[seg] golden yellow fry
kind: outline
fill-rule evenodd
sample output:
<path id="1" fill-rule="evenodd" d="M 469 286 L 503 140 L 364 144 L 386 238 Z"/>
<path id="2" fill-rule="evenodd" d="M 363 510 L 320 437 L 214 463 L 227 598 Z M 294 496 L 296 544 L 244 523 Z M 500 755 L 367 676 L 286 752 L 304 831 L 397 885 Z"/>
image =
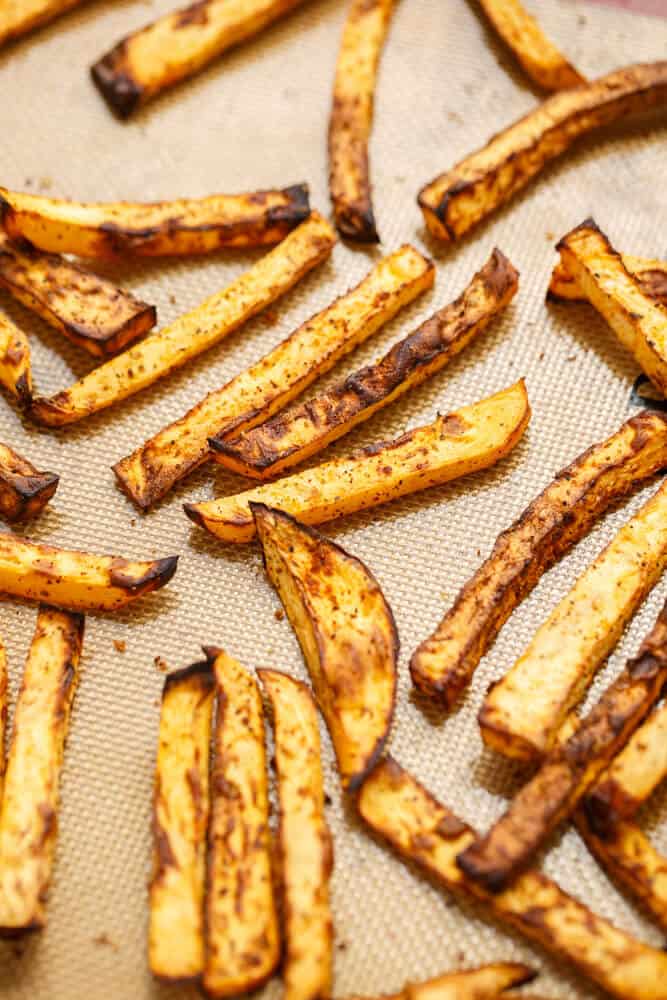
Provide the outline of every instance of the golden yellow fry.
<path id="1" fill-rule="evenodd" d="M 307 524 L 318 524 L 434 486 L 488 467 L 505 457 L 520 440 L 530 420 L 530 408 L 524 383 L 523 380 L 485 400 L 438 419 L 433 423 L 412 430 L 395 440 L 374 443 L 345 458 L 336 459 L 268 484 L 264 484 L 237 495 L 206 502 L 184 504 L 185 513 L 196 523 L 224 541 L 238 543 L 250 541 L 256 532 L 250 505 L 260 503 L 286 511 Z"/>
<path id="2" fill-rule="evenodd" d="M 80 4 L 83 0 L 5 0 L 0 6 L 0 46 L 6 42 L 17 38 L 50 21 L 74 7 Z"/>
<path id="3" fill-rule="evenodd" d="M 60 426 L 80 420 L 133 395 L 174 371 L 213 346 L 290 289 L 307 273 L 329 255 L 335 242 L 335 234 L 329 223 L 314 213 L 311 217 L 231 284 L 167 326 L 95 369 L 79 381 L 50 398 L 38 397 L 32 403 L 30 414 L 39 423 L 49 426 Z"/>
<path id="4" fill-rule="evenodd" d="M 48 472 L 40 472 L 28 461 L 7 445 L 0 443 L 0 517 L 9 522 L 29 519 L 40 513 L 55 493 L 59 482 L 59 475 Z"/>
<path id="5" fill-rule="evenodd" d="M 286 951 L 283 975 L 285 985 L 284 1000 L 325 1000 L 331 995 L 333 932 L 328 885 L 333 865 L 333 845 L 324 813 L 324 795 L 317 713 L 310 693 L 305 685 L 280 672 L 262 669 L 258 674 L 272 704 L 278 796 L 280 812 L 278 846 L 284 898 L 285 941 Z"/>
<path id="6" fill-rule="evenodd" d="M 513 962 L 498 962 L 471 969 L 447 973 L 424 982 L 407 984 L 402 993 L 406 1000 L 498 1000 L 499 995 L 509 989 L 532 981 L 536 976 L 536 972 L 528 966 Z"/>
<path id="7" fill-rule="evenodd" d="M 0 384 L 22 405 L 26 405 L 30 402 L 32 395 L 32 381 L 30 351 L 29 344 L 26 336 L 4 313 L 0 312 Z"/>
<path id="8" fill-rule="evenodd" d="M 57 832 L 58 789 L 71 708 L 79 678 L 79 663 L 84 631 L 84 616 L 40 605 L 35 632 L 26 665 L 14 721 L 12 740 L 8 758 L 0 818 L 0 933 L 11 935 L 41 928 L 46 922 L 45 906 L 53 862 Z"/>
<path id="9" fill-rule="evenodd" d="M 6 730 L 8 712 L 8 681 L 6 652 L 4 644 L 0 637 L 0 804 L 2 801 L 6 763 L 5 752 Z"/>
<path id="10" fill-rule="evenodd" d="M 667 262 L 655 259 L 644 258 L 623 254 L 621 258 L 624 268 L 636 278 L 644 295 L 667 307 Z M 587 301 L 586 297 L 575 279 L 559 259 L 553 270 L 546 299 L 552 301 Z"/>
<path id="11" fill-rule="evenodd" d="M 434 270 L 432 263 L 407 244 L 377 263 L 360 283 L 303 324 L 268 353 L 221 388 L 210 393 L 179 420 L 175 421 L 113 467 L 120 486 L 138 507 L 145 509 L 166 495 L 174 484 L 207 459 L 221 438 L 232 436 L 263 421 L 297 396 L 318 377 L 329 370 L 340 359 L 372 335 L 404 306 L 433 284 Z"/>

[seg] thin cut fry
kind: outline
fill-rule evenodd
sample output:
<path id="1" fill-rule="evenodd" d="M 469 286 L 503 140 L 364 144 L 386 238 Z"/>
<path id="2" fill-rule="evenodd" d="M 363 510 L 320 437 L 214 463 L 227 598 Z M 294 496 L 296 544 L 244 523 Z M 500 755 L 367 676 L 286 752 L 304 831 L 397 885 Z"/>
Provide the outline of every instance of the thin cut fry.
<path id="1" fill-rule="evenodd" d="M 74 7 L 80 4 L 83 0 L 5 0 L 0 9 L 0 46 L 6 42 L 20 37 L 36 28 L 45 24 Z"/>
<path id="2" fill-rule="evenodd" d="M 276 243 L 310 215 L 307 185 L 301 184 L 282 189 L 261 191 L 235 195 L 217 194 L 198 199 L 187 198 L 149 203 L 134 202 L 82 203 L 13 191 L 0 187 L 0 223 L 13 240 L 24 239 L 41 250 L 56 253 L 72 253 L 84 257 L 113 258 L 122 255 L 157 256 L 207 253 L 225 247 L 248 247 Z"/>
<path id="3" fill-rule="evenodd" d="M 315 214 L 227 287 L 207 299 L 191 311 L 91 372 L 78 382 L 50 398 L 36 397 L 29 412 L 37 422 L 50 426 L 59 426 L 77 421 L 133 395 L 174 371 L 213 346 L 290 289 L 306 274 L 329 255 L 335 242 L 335 234 L 326 220 Z"/>
<path id="4" fill-rule="evenodd" d="M 40 605 L 35 632 L 26 665 L 16 711 L 6 773 L 0 820 L 0 934 L 13 935 L 43 927 L 46 922 L 45 904 L 52 868 L 57 832 L 58 788 L 71 709 L 77 685 L 84 628 L 84 617 Z"/>
<path id="5" fill-rule="evenodd" d="M 540 87 L 550 92 L 563 90 L 585 84 L 586 80 L 563 55 L 544 33 L 535 18 L 528 13 L 519 0 L 480 0 L 480 5 L 496 32 L 513 53 L 530 79 Z"/>
<path id="6" fill-rule="evenodd" d="M 47 601 L 57 606 L 80 611 L 103 611 L 116 610 L 129 602 L 164 586 L 175 573 L 178 556 L 143 562 L 126 560 L 120 557 L 65 550 L 32 542 L 7 533 L 0 533 L 0 593 L 30 600 Z"/>
<path id="7" fill-rule="evenodd" d="M 280 819 L 278 846 L 283 885 L 286 952 L 283 974 L 285 985 L 284 1000 L 325 1000 L 331 995 L 333 931 L 328 885 L 333 865 L 333 845 L 324 813 L 324 795 L 317 713 L 311 695 L 304 684 L 278 671 L 260 670 L 259 675 L 272 705 Z"/>
<path id="8" fill-rule="evenodd" d="M 667 61 L 625 67 L 580 87 L 553 95 L 528 114 L 492 138 L 485 147 L 465 159 L 421 189 L 418 201 L 428 228 L 433 236 L 445 242 L 455 241 L 511 198 L 537 175 L 546 164 L 567 150 L 578 137 L 630 115 L 667 103 Z"/>
<path id="9" fill-rule="evenodd" d="M 420 692 L 451 708 L 468 685 L 479 662 L 512 612 L 531 591 L 545 571 L 585 534 L 610 505 L 639 486 L 642 481 L 667 465 L 667 417 L 660 413 L 644 411 L 622 425 L 620 429 L 604 441 L 593 445 L 560 473 L 507 530 L 500 534 L 490 555 L 459 593 L 454 604 L 431 636 L 422 642 L 413 655 L 410 667 L 413 683 Z"/>
<path id="10" fill-rule="evenodd" d="M 627 623 L 667 566 L 667 483 L 660 488 L 621 529 L 583 574 L 535 634 L 526 650 L 502 679 L 491 688 L 478 716 L 484 743 L 507 756 L 527 760 L 541 757 L 554 746 L 558 731 L 569 713 L 583 696 L 597 669 L 617 643 Z"/>
<path id="11" fill-rule="evenodd" d="M 126 118 L 139 106 L 174 84 L 195 74 L 207 64 L 230 48 L 257 34 L 270 24 L 296 7 L 303 0 L 198 0 L 190 6 L 177 10 L 158 19 L 120 41 L 91 68 L 94 81 L 110 108 L 121 117 Z"/>
<path id="12" fill-rule="evenodd" d="M 518 288 L 518 274 L 507 258 L 497 248 L 480 272 L 476 274 L 461 296 L 441 309 L 412 333 L 398 342 L 378 361 L 351 374 L 318 396 L 281 412 L 265 423 L 230 440 L 216 440 L 215 460 L 238 473 L 263 480 L 274 477 L 320 451 L 358 424 L 440 370 L 474 338 L 484 331 L 490 322 L 513 298 Z"/>
<path id="13" fill-rule="evenodd" d="M 264 742 L 263 708 L 256 681 L 241 665 L 221 650 L 211 649 L 206 653 L 215 659 L 214 667 L 218 700 L 213 771 L 206 902 L 206 958 L 203 984 L 207 994 L 214 997 L 234 996 L 255 989 L 271 975 L 279 960 L 280 946 L 271 870 L 268 791 Z"/>
<path id="14" fill-rule="evenodd" d="M 367 244 L 379 242 L 372 204 L 368 147 L 372 124 L 375 81 L 381 52 L 394 8 L 394 0 L 351 0 L 338 56 L 328 136 L 330 175 L 329 181 L 336 226 L 342 237 Z"/>
<path id="15" fill-rule="evenodd" d="M 0 802 L 1 804 L 4 788 L 4 780 L 6 764 L 5 754 L 6 730 L 8 711 L 8 682 L 6 652 L 4 644 L 0 637 Z"/>
<path id="16" fill-rule="evenodd" d="M 380 260 L 360 283 L 302 325 L 266 355 L 221 388 L 210 393 L 179 420 L 164 429 L 113 467 L 120 486 L 138 507 L 145 509 L 164 497 L 175 484 L 210 456 L 210 438 L 232 436 L 263 421 L 297 396 L 318 377 L 330 369 L 340 359 L 372 335 L 404 306 L 433 284 L 434 265 L 409 245 Z"/>
<path id="17" fill-rule="evenodd" d="M 183 505 L 186 513 L 194 522 L 225 541 L 239 543 L 250 541 L 256 532 L 250 505 L 260 503 L 288 512 L 308 524 L 317 524 L 384 503 L 486 468 L 504 458 L 521 439 L 530 419 L 530 408 L 524 382 L 520 381 L 486 399 L 448 415 L 439 417 L 435 422 L 412 430 L 395 440 L 374 443 L 345 458 L 336 459 L 269 484 L 265 484 L 237 495 L 213 501 Z"/>
<path id="18" fill-rule="evenodd" d="M 58 474 L 38 471 L 31 463 L 5 444 L 0 443 L 0 517 L 9 522 L 29 519 L 39 514 L 48 503 L 56 491 L 59 481 Z"/>
<path id="19" fill-rule="evenodd" d="M 209 786 L 208 769 L 212 714 L 215 689 L 211 662 L 205 661 L 170 674 L 166 679 L 162 696 L 153 808 L 154 869 L 150 887 L 149 966 L 155 976 L 170 981 L 196 980 L 204 968 L 204 939 L 203 916 L 205 872 L 206 834 L 209 811 Z"/>
<path id="20" fill-rule="evenodd" d="M 535 979 L 537 974 L 533 969 L 520 963 L 506 962 L 498 962 L 471 969 L 447 973 L 423 982 L 406 984 L 402 996 L 407 1000 L 497 1000 L 500 994 L 513 987 L 520 986 Z"/>
<path id="21" fill-rule="evenodd" d="M 635 277 L 644 295 L 663 306 L 667 306 L 667 263 L 661 260 L 644 258 L 623 254 L 621 260 L 626 270 Z M 587 298 L 575 279 L 559 259 L 553 270 L 547 295 L 547 300 L 556 302 L 567 301 L 588 302 Z"/>
<path id="22" fill-rule="evenodd" d="M 30 402 L 32 395 L 32 381 L 30 351 L 29 344 L 26 335 L 4 313 L 0 312 L 0 384 L 22 405 L 26 405 Z"/>

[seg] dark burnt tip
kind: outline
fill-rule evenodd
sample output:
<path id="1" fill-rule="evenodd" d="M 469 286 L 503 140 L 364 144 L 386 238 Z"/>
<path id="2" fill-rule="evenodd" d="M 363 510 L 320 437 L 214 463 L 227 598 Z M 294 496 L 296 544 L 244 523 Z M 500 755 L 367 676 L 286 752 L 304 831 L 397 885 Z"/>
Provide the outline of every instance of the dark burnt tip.
<path id="1" fill-rule="evenodd" d="M 115 65 L 116 50 L 114 49 L 92 66 L 90 70 L 93 81 L 98 90 L 114 114 L 121 119 L 127 119 L 141 103 L 142 89 L 130 76 L 118 69 Z"/>
<path id="2" fill-rule="evenodd" d="M 377 229 L 373 211 L 371 207 L 364 211 L 358 211 L 353 208 L 347 207 L 335 212 L 335 224 L 340 235 L 346 240 L 350 242 L 364 244 L 377 244 L 381 242 Z"/>
<path id="3" fill-rule="evenodd" d="M 226 441 L 221 437 L 210 437 L 208 440 L 208 444 L 211 451 L 223 454 L 228 454 L 235 453 L 236 449 L 230 448 Z"/>
<path id="4" fill-rule="evenodd" d="M 211 661 L 207 659 L 203 661 L 198 661 L 186 667 L 169 672 L 165 679 L 163 689 L 163 697 L 173 687 L 193 679 L 200 679 L 207 690 L 213 687 L 214 683 L 214 679 Z"/>
<path id="5" fill-rule="evenodd" d="M 604 235 L 598 224 L 592 216 L 588 216 L 579 224 L 575 226 L 564 235 L 555 245 L 555 249 L 559 251 L 566 245 L 569 238 L 573 235 L 585 229 L 593 230 L 599 234 Z"/>
<path id="6" fill-rule="evenodd" d="M 187 517 L 196 524 L 201 527 L 205 527 L 205 520 L 198 508 L 197 504 L 187 502 L 183 504 L 183 509 Z"/>
<path id="7" fill-rule="evenodd" d="M 202 650 L 207 660 L 211 663 L 223 652 L 222 647 L 217 646 L 213 645 L 202 645 Z"/>
<path id="8" fill-rule="evenodd" d="M 157 560 L 155 566 L 154 574 L 151 575 L 151 579 L 156 579 L 158 587 L 164 586 L 171 580 L 175 573 L 177 568 L 179 556 L 175 555 Z"/>
<path id="9" fill-rule="evenodd" d="M 16 388 L 17 400 L 20 406 L 24 408 L 29 409 L 33 401 L 32 390 L 28 376 L 25 372 L 20 375 L 15 384 Z"/>
<path id="10" fill-rule="evenodd" d="M 112 584 L 119 587 L 128 593 L 136 596 L 162 588 L 170 581 L 176 571 L 179 557 L 171 556 L 149 562 L 147 570 L 139 577 L 130 577 L 121 569 L 112 569 L 111 576 Z"/>
<path id="11" fill-rule="evenodd" d="M 293 185 L 290 185 L 283 189 L 283 193 L 290 201 L 294 207 L 301 212 L 304 219 L 308 217 L 310 213 L 310 191 L 308 183 L 301 182 Z"/>

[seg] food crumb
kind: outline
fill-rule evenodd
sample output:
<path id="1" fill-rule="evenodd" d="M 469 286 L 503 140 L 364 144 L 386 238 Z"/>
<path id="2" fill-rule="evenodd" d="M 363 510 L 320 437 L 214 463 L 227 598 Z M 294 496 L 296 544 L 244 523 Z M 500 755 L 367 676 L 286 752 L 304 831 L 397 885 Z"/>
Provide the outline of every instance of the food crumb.
<path id="1" fill-rule="evenodd" d="M 566 362 L 572 362 L 577 360 L 576 355 L 571 355 L 566 357 Z"/>
<path id="2" fill-rule="evenodd" d="M 331 796 L 327 793 L 325 793 L 324 798 L 324 803 L 327 807 L 332 805 L 332 801 Z"/>
<path id="3" fill-rule="evenodd" d="M 114 648 L 120 653 L 124 653 L 126 650 L 126 643 L 124 640 L 114 639 L 113 644 Z"/>
<path id="4" fill-rule="evenodd" d="M 92 938 L 92 943 L 98 946 L 104 946 L 111 947 L 114 951 L 118 951 L 118 946 L 109 936 L 105 931 L 96 936 Z"/>
<path id="5" fill-rule="evenodd" d="M 543 361 L 545 354 L 545 352 L 543 351 L 539 354 L 538 361 Z"/>
<path id="6" fill-rule="evenodd" d="M 269 327 L 275 325 L 278 319 L 278 315 L 276 310 L 270 309 L 265 309 L 262 315 L 262 321 L 265 327 Z"/>
<path id="7" fill-rule="evenodd" d="M 52 178 L 48 176 L 44 176 L 39 179 L 39 188 L 44 191 L 52 189 L 53 183 Z"/>
<path id="8" fill-rule="evenodd" d="M 130 524 L 132 527 L 136 526 L 136 518 L 132 517 L 134 518 L 131 518 Z"/>
<path id="9" fill-rule="evenodd" d="M 337 949 L 340 951 L 345 951 L 347 948 L 347 942 L 343 940 L 344 941 L 341 941 L 337 942 Z"/>
<path id="10" fill-rule="evenodd" d="M 173 294 L 169 294 L 168 299 L 169 297 L 169 302 L 172 304 L 176 304 L 176 296 Z"/>
<path id="11" fill-rule="evenodd" d="M 274 612 L 274 616 L 275 620 L 279 622 L 284 620 L 285 614 L 284 616 L 284 611 L 281 609 L 276 609 Z"/>
<path id="12" fill-rule="evenodd" d="M 154 658 L 154 664 L 157 670 L 163 673 L 167 672 L 169 668 L 167 662 L 159 655 Z"/>
<path id="13" fill-rule="evenodd" d="M 555 234 L 551 231 L 547 231 L 546 233 L 546 237 L 549 242 L 552 242 L 555 238 Z"/>

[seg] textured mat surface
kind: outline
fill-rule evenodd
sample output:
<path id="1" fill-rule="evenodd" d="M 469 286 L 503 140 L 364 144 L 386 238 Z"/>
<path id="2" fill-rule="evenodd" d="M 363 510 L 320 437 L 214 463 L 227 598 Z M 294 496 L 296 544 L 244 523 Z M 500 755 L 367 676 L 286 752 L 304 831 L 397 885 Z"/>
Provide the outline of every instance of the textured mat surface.
<path id="1" fill-rule="evenodd" d="M 396 12 L 380 74 L 372 157 L 378 223 L 387 250 L 409 240 L 437 257 L 437 285 L 344 364 L 347 371 L 370 358 L 458 293 L 497 243 L 521 270 L 521 291 L 506 315 L 442 374 L 332 448 L 338 453 L 431 419 L 437 413 L 482 398 L 525 374 L 535 415 L 527 436 L 508 461 L 486 473 L 333 525 L 331 534 L 369 563 L 383 585 L 397 617 L 402 647 L 400 694 L 392 748 L 398 758 L 467 819 L 484 829 L 499 812 L 519 773 L 481 749 L 475 717 L 485 690 L 524 648 L 533 630 L 651 488 L 611 515 L 552 572 L 513 617 L 480 667 L 464 705 L 447 720 L 426 717 L 410 698 L 406 658 L 437 621 L 498 534 L 568 460 L 630 416 L 629 391 L 638 370 L 601 320 L 587 306 L 547 307 L 543 302 L 557 237 L 592 213 L 624 252 L 667 258 L 667 122 L 627 123 L 583 145 L 458 247 L 442 253 L 426 239 L 414 200 L 418 187 L 533 105 L 536 98 L 469 4 L 457 0 L 404 0 Z M 375 255 L 338 246 L 332 258 L 274 309 L 168 380 L 125 405 L 62 433 L 41 433 L 21 423 L 12 407 L 0 400 L 0 434 L 39 466 L 61 472 L 61 487 L 49 512 L 30 530 L 41 541 L 136 556 L 181 554 L 180 570 L 168 590 L 120 615 L 90 618 L 65 767 L 57 863 L 46 931 L 23 944 L 0 944 L 0 995 L 9 998 L 161 998 L 191 995 L 152 984 L 146 968 L 146 885 L 150 868 L 150 803 L 162 675 L 156 657 L 177 668 L 198 658 L 201 643 L 222 643 L 245 663 L 305 673 L 296 642 L 261 571 L 258 550 L 211 543 L 183 517 L 181 501 L 239 489 L 242 480 L 203 468 L 151 515 L 140 518 L 115 487 L 109 465 L 256 358 L 364 274 Z M 325 137 L 331 83 L 345 3 L 313 0 L 287 20 L 121 125 L 111 117 L 88 79 L 86 67 L 122 35 L 174 3 L 119 2 L 90 4 L 0 54 L 1 183 L 81 199 L 151 199 L 310 181 L 314 204 L 327 211 Z M 335 845 L 336 995 L 383 993 L 460 963 L 521 956 L 544 970 L 538 993 L 555 998 L 594 998 L 587 984 L 469 908 L 462 909 L 372 841 L 341 807 L 327 734 L 323 734 Z M 665 57 L 667 21 L 602 5 L 546 0 L 531 3 L 550 34 L 587 75 L 598 75 L 624 63 Z M 227 252 L 206 260 L 122 265 L 105 270 L 158 308 L 162 325 L 225 284 L 256 256 Z M 590 906 L 657 945 L 662 937 L 611 886 L 572 831 L 556 838 L 545 867 Z M 39 390 L 51 392 L 88 368 L 90 361 L 2 294 L 0 305 L 30 332 Z M 8 645 L 13 693 L 17 689 L 35 618 L 33 607 L 2 603 L 0 630 Z M 596 687 L 614 674 L 650 625 L 667 589 L 663 582 L 636 617 Z M 643 819 L 664 849 L 667 800 L 658 797 Z M 278 979 L 265 992 L 279 996 Z"/>

